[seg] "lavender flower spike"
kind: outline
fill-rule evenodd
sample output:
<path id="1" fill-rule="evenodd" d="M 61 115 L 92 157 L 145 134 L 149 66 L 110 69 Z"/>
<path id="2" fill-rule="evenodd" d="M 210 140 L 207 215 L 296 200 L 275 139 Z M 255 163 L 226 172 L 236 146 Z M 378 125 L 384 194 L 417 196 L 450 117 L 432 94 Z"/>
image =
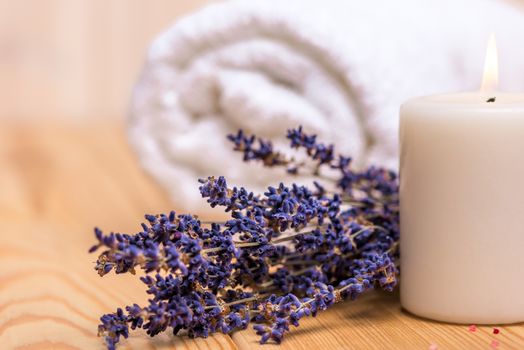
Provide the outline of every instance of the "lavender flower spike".
<path id="1" fill-rule="evenodd" d="M 129 336 L 129 331 L 141 328 L 151 337 L 170 329 L 175 335 L 182 331 L 190 337 L 206 337 L 216 332 L 229 333 L 244 329 L 252 322 L 262 344 L 269 341 L 279 343 L 305 317 L 314 316 L 344 300 L 352 300 L 371 289 L 393 290 L 397 283 L 399 272 L 397 268 L 399 231 L 398 216 L 398 177 L 393 171 L 376 167 L 358 170 L 352 168 L 351 157 L 337 153 L 333 145 L 322 143 L 299 127 L 286 132 L 292 151 L 304 154 L 302 158 L 275 149 L 270 141 L 247 135 L 242 130 L 228 136 L 236 151 L 241 152 L 246 162 L 257 161 L 268 167 L 284 167 L 290 174 L 316 177 L 313 188 L 297 184 L 278 184 L 257 195 L 244 187 L 229 187 L 224 176 L 213 176 L 199 180 L 201 195 L 212 208 L 220 209 L 229 217 L 221 222 L 201 221 L 197 216 L 175 214 L 146 215 L 139 231 L 133 234 L 115 233 L 104 234 L 99 228 L 94 230 L 96 242 L 90 249 L 90 253 L 99 252 L 95 269 L 101 277 L 112 272 L 135 274 L 137 270 L 142 270 L 140 278 L 149 297 L 146 305 L 133 304 L 102 316 L 98 331 L 110 350 Z"/>

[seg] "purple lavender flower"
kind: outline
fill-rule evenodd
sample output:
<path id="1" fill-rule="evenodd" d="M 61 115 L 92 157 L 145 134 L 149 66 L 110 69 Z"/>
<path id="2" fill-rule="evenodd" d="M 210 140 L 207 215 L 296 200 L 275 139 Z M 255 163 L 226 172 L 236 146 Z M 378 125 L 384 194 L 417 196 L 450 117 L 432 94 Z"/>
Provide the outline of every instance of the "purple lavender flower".
<path id="1" fill-rule="evenodd" d="M 213 223 L 201 222 L 196 216 L 175 214 L 146 215 L 140 231 L 134 234 L 111 233 L 104 235 L 101 230 L 95 229 L 96 243 L 89 252 L 100 251 L 95 268 L 102 277 L 111 271 L 134 274 L 137 269 L 142 269 L 144 274 L 141 278 L 150 297 L 145 306 L 134 304 L 102 317 L 99 332 L 110 350 L 123 338 L 128 338 L 129 329 L 143 328 L 150 337 L 170 329 L 175 335 L 184 329 L 190 337 L 205 337 L 215 332 L 229 333 L 244 329 L 252 322 L 261 342 L 274 341 L 279 343 L 292 326 L 297 327 L 303 317 L 313 316 L 345 299 L 353 300 L 369 289 L 393 290 L 397 282 L 397 267 L 399 230 L 398 219 L 398 180 L 396 174 L 386 169 L 373 167 L 359 171 L 351 169 L 351 157 L 337 154 L 334 146 L 322 143 L 299 127 L 287 132 L 292 150 L 304 151 L 306 159 L 299 160 L 275 149 L 270 141 L 246 135 L 241 131 L 228 137 L 246 161 L 260 161 L 264 166 L 285 167 L 290 174 L 317 176 L 312 189 L 298 184 L 271 186 L 262 194 L 256 194 L 242 187 L 229 188 L 225 178 L 221 176 L 199 180 L 201 194 L 211 207 L 220 207 L 230 216 L 226 221 Z"/>
<path id="2" fill-rule="evenodd" d="M 234 150 L 242 152 L 244 161 L 257 160 L 262 161 L 264 165 L 268 166 L 285 165 L 287 162 L 286 158 L 278 152 L 274 152 L 272 143 L 269 141 L 261 139 L 257 139 L 257 142 L 255 143 L 256 136 L 246 136 L 241 129 L 236 135 L 231 134 L 227 136 L 230 141 L 234 143 Z M 258 143 L 258 148 L 256 144 L 256 143 Z"/>
<path id="3" fill-rule="evenodd" d="M 118 308 L 116 313 L 112 314 L 107 314 L 103 315 L 100 319 L 102 323 L 98 326 L 98 332 L 99 336 L 103 336 L 105 340 L 107 346 L 109 350 L 114 350 L 121 337 L 128 338 L 129 332 L 127 322 L 127 318 L 124 314 L 122 309 Z"/>

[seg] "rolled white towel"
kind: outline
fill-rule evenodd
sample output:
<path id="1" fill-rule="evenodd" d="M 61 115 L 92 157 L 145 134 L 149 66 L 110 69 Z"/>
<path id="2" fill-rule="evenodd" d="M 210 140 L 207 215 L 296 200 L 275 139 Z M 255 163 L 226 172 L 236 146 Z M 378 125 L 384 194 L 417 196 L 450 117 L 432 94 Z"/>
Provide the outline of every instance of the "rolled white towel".
<path id="1" fill-rule="evenodd" d="M 277 145 L 283 143 L 286 129 L 300 125 L 324 140 L 336 143 L 338 149 L 354 157 L 358 164 L 375 163 L 395 168 L 397 164 L 397 118 L 399 105 L 409 97 L 440 92 L 477 89 L 480 84 L 486 40 L 492 30 L 496 33 L 501 54 L 501 85 L 511 90 L 524 90 L 524 14 L 506 4 L 492 0 L 441 0 L 437 1 L 403 0 L 346 1 L 342 0 L 247 0 L 216 3 L 180 20 L 156 39 L 149 50 L 146 63 L 133 95 L 129 123 L 130 139 L 143 165 L 168 191 L 179 207 L 196 208 L 202 203 L 198 193 L 196 179 L 210 175 L 225 175 L 232 184 L 242 184 L 257 190 L 282 179 L 282 173 L 243 164 L 224 137 L 240 128 L 274 140 Z"/>

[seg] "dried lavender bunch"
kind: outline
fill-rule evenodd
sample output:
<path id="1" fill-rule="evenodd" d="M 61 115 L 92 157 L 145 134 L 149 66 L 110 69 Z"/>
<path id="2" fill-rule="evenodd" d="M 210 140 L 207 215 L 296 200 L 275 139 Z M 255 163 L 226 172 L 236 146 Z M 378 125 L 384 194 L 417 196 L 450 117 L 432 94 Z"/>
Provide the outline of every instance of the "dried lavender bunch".
<path id="1" fill-rule="evenodd" d="M 269 187 L 266 192 L 257 195 L 242 187 L 228 187 L 225 177 L 200 179 L 200 193 L 212 207 L 221 207 L 230 214 L 228 221 L 209 223 L 191 215 L 147 215 L 141 231 L 133 235 L 116 233 L 105 235 L 98 229 L 94 229 L 97 242 L 90 251 L 101 249 L 95 268 L 101 276 L 110 272 L 135 274 L 137 270 L 142 270 L 140 278 L 151 296 L 146 306 L 131 305 L 101 317 L 98 334 L 104 337 L 108 349 L 114 349 L 121 337 L 128 338 L 129 329 L 142 328 L 152 336 L 171 328 L 174 334 L 184 331 L 191 337 L 205 337 L 214 332 L 228 333 L 245 328 L 252 322 L 263 343 L 269 340 L 280 342 L 291 325 L 298 326 L 302 317 L 313 316 L 345 298 L 354 299 L 367 290 L 377 288 L 391 291 L 397 283 L 398 231 L 398 182 L 395 173 L 381 168 L 371 167 L 360 172 L 351 168 L 351 158 L 335 154 L 334 146 L 317 142 L 315 135 L 307 135 L 299 128 L 288 131 L 291 148 L 305 151 L 305 158 L 291 157 L 275 149 L 270 141 L 246 135 L 241 131 L 228 137 L 236 150 L 242 153 L 245 161 L 261 161 L 265 166 L 285 168 L 287 172 L 298 177 L 303 175 L 318 178 L 311 189 L 302 185 Z"/>

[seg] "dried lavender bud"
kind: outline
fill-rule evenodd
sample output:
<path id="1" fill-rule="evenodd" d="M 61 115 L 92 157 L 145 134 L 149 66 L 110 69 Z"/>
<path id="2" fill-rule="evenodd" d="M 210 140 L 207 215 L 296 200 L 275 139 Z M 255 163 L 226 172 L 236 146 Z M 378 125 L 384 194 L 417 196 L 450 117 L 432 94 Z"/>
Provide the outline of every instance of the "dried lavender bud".
<path id="1" fill-rule="evenodd" d="M 273 341 L 280 342 L 291 326 L 297 326 L 303 317 L 312 316 L 344 299 L 354 299 L 367 290 L 377 288 L 389 291 L 396 285 L 399 230 L 398 221 L 398 179 L 394 173 L 385 169 L 373 167 L 359 171 L 351 170 L 351 157 L 336 155 L 334 146 L 318 142 L 315 135 L 307 135 L 300 127 L 288 131 L 291 149 L 304 150 L 309 161 L 298 161 L 274 149 L 269 141 L 246 135 L 241 131 L 229 137 L 237 151 L 242 152 L 246 161 L 259 160 L 266 166 L 285 167 L 289 173 L 314 175 L 318 178 L 312 189 L 296 184 L 275 186 L 258 195 L 242 187 L 229 188 L 225 177 L 210 177 L 200 180 L 200 191 L 211 207 L 220 207 L 231 216 L 225 222 L 203 223 L 195 216 L 172 213 L 145 216 L 147 222 L 141 225 L 142 230 L 134 234 L 111 233 L 106 235 L 95 228 L 96 243 L 89 252 L 100 251 L 95 268 L 101 276 L 113 271 L 117 273 L 134 273 L 136 269 L 142 269 L 146 275 L 141 278 L 151 299 L 145 307 L 134 304 L 102 316 L 99 331 L 110 350 L 123 338 L 127 338 L 129 329 L 143 328 L 151 337 L 170 328 L 175 334 L 184 329 L 190 337 L 205 337 L 214 332 L 228 333 L 246 328 L 251 321 L 262 342 Z"/>

